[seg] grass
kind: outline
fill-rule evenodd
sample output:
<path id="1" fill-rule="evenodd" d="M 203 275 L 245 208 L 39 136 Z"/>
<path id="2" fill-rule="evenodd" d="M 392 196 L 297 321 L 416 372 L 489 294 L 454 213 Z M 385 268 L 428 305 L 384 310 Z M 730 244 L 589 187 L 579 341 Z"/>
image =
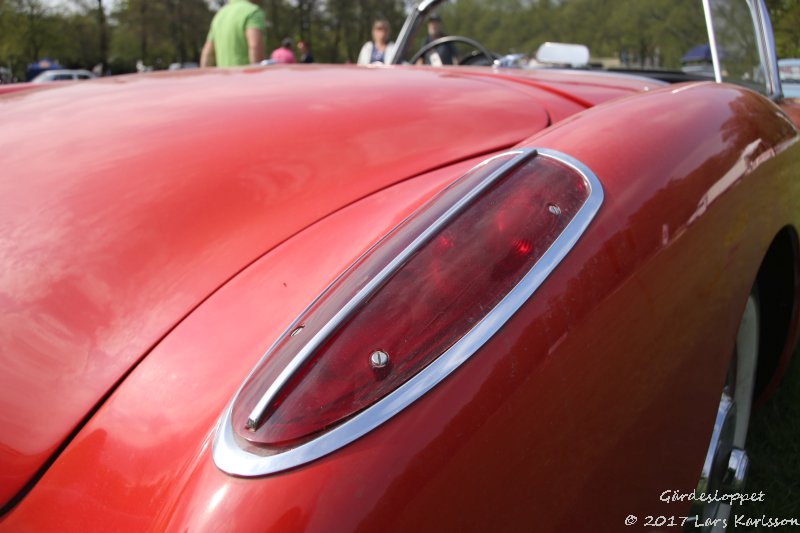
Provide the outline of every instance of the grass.
<path id="1" fill-rule="evenodd" d="M 732 512 L 751 518 L 771 517 L 778 518 L 794 518 L 800 521 L 800 345 L 794 353 L 789 367 L 780 385 L 773 396 L 757 411 L 753 413 L 748 435 L 747 449 L 750 460 L 749 476 L 742 493 L 764 491 L 764 502 L 751 502 L 741 507 L 734 508 Z M 768 529 L 754 527 L 736 527 L 736 531 L 759 531 Z M 800 527 L 769 528 L 773 531 L 795 530 L 800 532 Z"/>

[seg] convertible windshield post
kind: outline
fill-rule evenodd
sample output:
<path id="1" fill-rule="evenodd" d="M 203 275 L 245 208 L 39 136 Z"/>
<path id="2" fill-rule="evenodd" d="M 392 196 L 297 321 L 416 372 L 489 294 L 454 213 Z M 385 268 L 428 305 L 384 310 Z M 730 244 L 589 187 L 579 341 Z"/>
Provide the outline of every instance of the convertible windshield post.
<path id="1" fill-rule="evenodd" d="M 718 84 L 722 82 L 722 77 L 719 58 L 717 49 L 716 38 L 712 18 L 710 0 L 703 0 L 703 6 L 708 34 L 710 48 L 712 59 L 715 80 Z"/>
<path id="2" fill-rule="evenodd" d="M 444 0 L 424 0 L 415 5 L 406 19 L 396 41 L 394 56 L 390 59 L 390 64 L 402 64 L 409 42 L 416 33 L 418 26 L 424 19 L 428 12 L 440 4 Z"/>
<path id="3" fill-rule="evenodd" d="M 405 50 L 411 35 L 413 35 L 421 17 L 418 10 L 415 7 L 406 19 L 401 29 L 396 42 L 394 54 L 390 61 L 390 64 L 402 64 L 402 59 L 405 54 Z"/>
<path id="4" fill-rule="evenodd" d="M 754 0 L 755 4 L 755 13 L 758 24 L 760 41 L 762 47 L 768 93 L 769 97 L 776 100 L 782 98 L 782 87 L 777 64 L 777 56 L 772 24 L 764 0 Z"/>
<path id="5" fill-rule="evenodd" d="M 782 89 L 778 73 L 777 58 L 771 24 L 764 0 L 749 0 L 734 2 L 723 0 L 702 0 L 715 78 L 717 82 L 729 82 L 739 84 L 759 92 L 773 100 L 779 100 L 782 96 Z"/>

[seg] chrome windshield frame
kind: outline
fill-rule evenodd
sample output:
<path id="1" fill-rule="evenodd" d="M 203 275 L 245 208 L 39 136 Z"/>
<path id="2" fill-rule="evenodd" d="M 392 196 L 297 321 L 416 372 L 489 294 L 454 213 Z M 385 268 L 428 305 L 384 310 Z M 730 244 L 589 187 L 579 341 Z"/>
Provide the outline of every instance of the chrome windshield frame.
<path id="1" fill-rule="evenodd" d="M 445 0 L 423 0 L 414 6 L 405 21 L 395 42 L 394 52 L 388 64 L 402 64 L 405 53 L 410 40 L 415 34 L 418 27 L 425 18 L 429 12 Z"/>
<path id="2" fill-rule="evenodd" d="M 767 8 L 764 0 L 746 0 L 750 11 L 761 64 L 765 76 L 764 92 L 767 97 L 773 100 L 779 100 L 783 97 L 777 62 L 777 56 L 773 31 Z M 717 42 L 713 23 L 714 19 L 711 6 L 711 0 L 702 0 L 715 77 L 717 84 L 725 81 L 722 76 L 722 68 L 720 58 L 720 52 Z"/>
<path id="3" fill-rule="evenodd" d="M 783 96 L 782 88 L 777 61 L 778 60 L 773 30 L 767 7 L 764 0 L 751 0 L 755 2 L 754 10 L 759 29 L 759 35 L 761 42 L 765 71 L 765 75 L 767 82 L 768 96 L 774 100 L 780 100 Z"/>

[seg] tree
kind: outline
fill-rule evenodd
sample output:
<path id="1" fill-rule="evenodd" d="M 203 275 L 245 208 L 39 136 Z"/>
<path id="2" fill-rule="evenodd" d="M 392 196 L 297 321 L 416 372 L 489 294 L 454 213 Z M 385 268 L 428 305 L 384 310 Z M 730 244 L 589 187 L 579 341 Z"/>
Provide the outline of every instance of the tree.
<path id="1" fill-rule="evenodd" d="M 97 0 L 97 6 L 96 10 L 99 36 L 99 48 L 100 62 L 104 68 L 108 61 L 108 29 L 106 21 L 105 7 L 102 0 Z"/>
<path id="2" fill-rule="evenodd" d="M 800 3 L 796 0 L 767 0 L 768 9 L 772 20 L 776 43 L 778 57 L 786 58 L 793 57 L 800 57 Z"/>
<path id="3" fill-rule="evenodd" d="M 92 51 L 84 50 L 84 54 L 88 65 L 90 61 L 94 64 L 100 63 L 104 67 L 108 64 L 109 44 L 109 27 L 106 14 L 107 4 L 104 0 L 70 0 L 74 10 L 66 11 L 61 15 L 61 19 L 66 19 L 80 28 L 80 32 L 71 38 L 85 41 L 85 32 L 89 31 L 95 39 L 96 44 L 91 47 Z M 96 28 L 89 30 L 86 26 L 86 22 L 90 19 L 94 19 Z M 72 29 L 68 28 L 67 33 L 74 34 Z"/>
<path id="4" fill-rule="evenodd" d="M 131 70 L 138 60 L 155 67 L 165 67 L 173 62 L 199 61 L 199 55 L 207 34 L 212 14 L 205 0 L 122 0 L 117 5 L 111 16 L 115 26 L 111 42 L 111 57 L 116 70 Z"/>
<path id="5" fill-rule="evenodd" d="M 12 5 L 16 4 L 16 11 L 24 16 L 24 40 L 27 48 L 26 51 L 28 56 L 32 58 L 40 58 L 44 44 L 51 36 L 48 31 L 48 26 L 46 22 L 46 10 L 44 4 L 39 0 L 15 0 Z"/>
<path id="6" fill-rule="evenodd" d="M 493 2 L 483 2 L 479 0 L 460 0 L 441 8 L 446 30 L 451 34 L 475 36 L 490 49 L 498 53 L 517 52 L 533 55 L 541 43 L 548 41 L 586 44 L 595 58 L 607 61 L 623 60 L 631 66 L 659 66 L 680 67 L 679 60 L 691 45 L 701 43 L 705 38 L 705 29 L 701 6 L 696 0 L 500 0 Z"/>
<path id="7" fill-rule="evenodd" d="M 364 42 L 371 39 L 371 30 L 373 22 L 377 19 L 385 19 L 389 22 L 391 39 L 397 35 L 405 17 L 404 2 L 397 0 L 359 0 L 355 1 L 341 0 L 329 0 L 324 4 L 325 9 L 317 10 L 316 15 L 320 30 L 316 35 L 316 45 L 318 50 L 322 49 L 324 59 L 330 62 L 355 61 L 359 51 Z"/>
<path id="8" fill-rule="evenodd" d="M 98 63 L 111 65 L 114 72 L 132 71 L 139 58 L 150 66 L 165 67 L 172 62 L 197 61 L 214 12 L 225 5 L 225 0 L 7 0 L 0 0 L 0 65 L 11 66 L 17 76 L 22 76 L 26 64 L 49 56 L 66 66 L 90 68 Z M 519 52 L 531 55 L 546 40 L 587 44 L 594 58 L 608 64 L 626 61 L 629 66 L 650 65 L 676 69 L 689 47 L 706 41 L 704 21 L 698 0 L 464 0 L 444 3 L 440 9 L 447 33 L 476 38 L 497 53 Z M 268 21 L 267 50 L 275 49 L 284 37 L 304 40 L 313 47 L 316 58 L 327 63 L 354 61 L 362 44 L 370 38 L 373 20 L 383 17 L 390 22 L 392 39 L 396 39 L 411 0 L 260 0 Z M 779 57 L 800 57 L 800 3 L 796 0 L 766 0 L 772 19 Z M 412 46 L 419 46 L 423 34 L 419 34 Z"/>

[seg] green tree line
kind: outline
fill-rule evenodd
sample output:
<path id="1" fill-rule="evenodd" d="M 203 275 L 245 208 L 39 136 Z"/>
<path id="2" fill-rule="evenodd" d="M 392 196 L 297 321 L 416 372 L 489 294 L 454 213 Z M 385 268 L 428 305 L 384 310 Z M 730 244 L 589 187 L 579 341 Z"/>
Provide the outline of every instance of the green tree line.
<path id="1" fill-rule="evenodd" d="M 0 66 L 10 67 L 18 78 L 23 78 L 26 64 L 48 57 L 68 68 L 91 68 L 99 64 L 112 73 L 132 72 L 138 60 L 156 68 L 165 68 L 172 62 L 197 62 L 213 14 L 226 0 L 0 0 Z M 587 43 L 596 58 L 623 58 L 634 63 L 675 66 L 689 43 L 702 42 L 705 30 L 702 17 L 696 16 L 701 0 L 456 0 L 445 5 L 440 9 L 448 33 L 474 37 L 498 53 L 517 52 L 531 55 L 544 40 Z M 396 37 L 411 0 L 260 0 L 269 24 L 267 35 L 267 51 L 276 48 L 285 36 L 308 43 L 317 61 L 335 63 L 354 61 L 363 42 L 369 38 L 371 25 L 376 18 L 387 18 Z M 800 3 L 796 0 L 767 0 L 774 26 L 779 57 L 800 57 Z"/>
<path id="2" fill-rule="evenodd" d="M 476 37 L 490 49 L 498 53 L 522 53 L 531 56 L 544 41 L 579 43 L 589 46 L 593 58 L 614 58 L 625 61 L 632 66 L 642 65 L 680 68 L 680 59 L 690 46 L 708 42 L 701 0 L 458 0 L 444 6 L 440 9 L 449 33 Z M 766 0 L 774 28 L 778 57 L 800 57 L 800 0 Z M 720 0 L 720 2 L 744 2 L 744 0 Z"/>
<path id="3" fill-rule="evenodd" d="M 135 71 L 137 61 L 156 68 L 165 68 L 173 62 L 197 62 L 214 13 L 224 4 L 224 0 L 17 0 L 0 0 L 0 67 L 10 67 L 18 78 L 23 78 L 26 65 L 44 58 L 49 58 L 68 68 L 92 68 L 101 63 L 106 71 L 118 73 Z M 354 61 L 363 42 L 369 38 L 372 22 L 377 18 L 386 18 L 396 33 L 404 21 L 406 8 L 404 0 L 263 0 L 259 3 L 264 10 L 268 21 L 266 45 L 268 51 L 278 47 L 281 40 L 286 37 L 304 41 L 310 45 L 317 61 L 335 63 Z"/>

